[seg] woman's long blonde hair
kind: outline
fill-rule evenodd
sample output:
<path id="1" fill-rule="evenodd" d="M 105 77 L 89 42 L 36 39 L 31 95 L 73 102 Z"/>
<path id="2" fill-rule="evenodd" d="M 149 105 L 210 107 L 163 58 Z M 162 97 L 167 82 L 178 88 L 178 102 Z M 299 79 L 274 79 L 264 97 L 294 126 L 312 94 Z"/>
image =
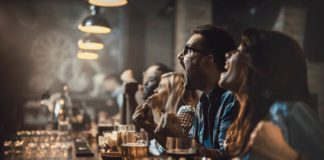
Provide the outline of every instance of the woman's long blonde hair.
<path id="1" fill-rule="evenodd" d="M 161 81 L 163 79 L 167 79 L 168 95 L 168 97 L 166 103 L 164 107 L 164 111 L 167 112 L 176 113 L 178 109 L 181 105 L 189 105 L 196 106 L 198 98 L 198 96 L 195 91 L 189 91 L 184 88 L 184 76 L 182 73 L 170 72 L 165 74 L 164 73 L 161 77 Z"/>

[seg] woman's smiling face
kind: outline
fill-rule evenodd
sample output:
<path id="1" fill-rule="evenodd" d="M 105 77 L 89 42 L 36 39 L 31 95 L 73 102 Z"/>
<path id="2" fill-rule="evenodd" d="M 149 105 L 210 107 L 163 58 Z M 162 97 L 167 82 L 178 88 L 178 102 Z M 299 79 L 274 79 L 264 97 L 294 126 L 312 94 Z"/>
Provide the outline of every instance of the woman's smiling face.
<path id="1" fill-rule="evenodd" d="M 252 61 L 250 55 L 244 52 L 244 49 L 242 45 L 240 45 L 237 50 L 234 50 L 230 52 L 226 53 L 226 62 L 224 67 L 227 71 L 222 72 L 220 77 L 219 84 L 220 87 L 230 90 L 234 92 L 238 92 L 240 89 L 244 87 L 247 78 L 249 66 L 250 65 Z"/>

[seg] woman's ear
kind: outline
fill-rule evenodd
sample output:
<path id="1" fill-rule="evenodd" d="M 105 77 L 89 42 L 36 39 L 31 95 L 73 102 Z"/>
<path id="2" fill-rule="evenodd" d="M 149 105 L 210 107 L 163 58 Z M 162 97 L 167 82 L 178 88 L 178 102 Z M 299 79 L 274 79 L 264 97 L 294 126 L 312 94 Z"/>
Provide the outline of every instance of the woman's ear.
<path id="1" fill-rule="evenodd" d="M 212 55 L 208 55 L 207 58 L 206 64 L 207 63 L 209 65 L 215 65 L 214 61 L 215 62 L 213 55 L 212 57 Z"/>

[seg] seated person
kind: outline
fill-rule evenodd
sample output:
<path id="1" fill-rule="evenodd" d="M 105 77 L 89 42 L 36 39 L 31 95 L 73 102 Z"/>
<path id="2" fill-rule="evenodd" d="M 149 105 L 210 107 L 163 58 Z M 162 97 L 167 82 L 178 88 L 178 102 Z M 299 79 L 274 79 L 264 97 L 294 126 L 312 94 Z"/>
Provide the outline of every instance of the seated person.
<path id="1" fill-rule="evenodd" d="M 307 159 L 316 160 L 323 159 L 324 155 L 324 133 L 321 127 L 319 119 L 309 105 L 310 103 L 309 99 L 310 95 L 307 82 L 307 70 L 306 61 L 303 53 L 298 43 L 291 38 L 279 32 L 249 29 L 244 32 L 242 37 L 240 46 L 234 51 L 227 53 L 227 59 L 225 67 L 226 71 L 221 74 L 219 85 L 236 93 L 237 98 L 240 103 L 240 111 L 238 117 L 228 130 L 225 143 L 225 148 L 230 158 L 239 157 L 244 160 L 255 159 L 285 159 L 290 160 Z"/>
<path id="2" fill-rule="evenodd" d="M 195 114 L 195 108 L 197 101 L 198 97 L 195 91 L 189 91 L 184 89 L 184 75 L 179 73 L 170 72 L 162 75 L 159 85 L 152 96 L 149 97 L 143 105 L 138 106 L 134 114 L 133 115 L 133 119 L 139 126 L 143 128 L 150 134 L 155 138 L 156 138 L 161 145 L 164 145 L 165 138 L 168 136 L 177 136 L 175 135 L 171 135 L 167 132 L 163 132 L 163 130 L 156 130 L 157 125 L 161 125 L 160 122 L 163 114 L 167 114 L 170 116 L 177 116 L 180 122 L 181 126 L 180 128 L 175 128 L 184 134 L 188 134 L 189 131 L 192 126 L 193 119 Z M 146 114 L 151 111 L 153 114 L 153 119 L 147 119 Z"/>
<path id="3" fill-rule="evenodd" d="M 204 156 L 213 158 L 212 155 L 220 153 L 217 151 L 224 151 L 223 141 L 225 140 L 227 130 L 236 117 L 238 112 L 239 107 L 237 102 L 233 93 L 218 86 L 220 75 L 224 70 L 225 56 L 226 53 L 236 48 L 233 37 L 228 32 L 212 25 L 202 25 L 193 29 L 192 35 L 187 42 L 182 51 L 178 54 L 178 58 L 186 73 L 185 89 L 200 90 L 202 93 L 199 99 L 199 102 L 196 108 L 196 112 L 193 126 L 189 133 L 190 137 L 194 138 L 199 145 L 198 153 Z M 159 125 L 159 128 L 168 129 L 168 133 L 180 134 L 176 128 L 181 128 L 176 117 L 172 116 L 168 116 L 163 119 L 162 125 Z"/>
<path id="4" fill-rule="evenodd" d="M 173 71 L 170 69 L 165 65 L 160 63 L 156 63 L 148 67 L 146 71 L 143 74 L 143 84 L 139 85 L 138 83 L 133 81 L 129 82 L 123 84 L 124 88 L 125 100 L 123 103 L 124 104 L 122 112 L 121 122 L 124 124 L 128 124 L 132 123 L 132 118 L 131 118 L 136 108 L 139 104 L 143 104 L 148 97 L 152 95 L 154 90 L 155 90 L 159 83 L 161 78 L 161 75 L 168 72 L 169 72 Z"/>

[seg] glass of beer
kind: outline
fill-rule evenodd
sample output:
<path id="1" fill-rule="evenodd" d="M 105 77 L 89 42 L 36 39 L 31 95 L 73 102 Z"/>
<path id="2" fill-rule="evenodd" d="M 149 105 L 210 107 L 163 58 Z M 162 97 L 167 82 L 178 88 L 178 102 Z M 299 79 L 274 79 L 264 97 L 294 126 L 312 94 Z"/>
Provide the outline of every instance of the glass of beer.
<path id="1" fill-rule="evenodd" d="M 123 144 L 122 145 L 123 150 L 122 153 L 123 157 L 128 160 L 139 159 L 147 156 L 148 154 L 148 136 L 146 132 L 129 132 L 125 133 L 125 140 Z"/>
<path id="2" fill-rule="evenodd" d="M 117 129 L 117 147 L 119 152 L 122 152 L 122 145 L 125 141 L 125 134 L 130 132 L 131 133 L 135 132 L 135 126 L 133 125 L 118 125 L 116 131 Z"/>
<path id="3" fill-rule="evenodd" d="M 193 159 L 195 158 L 196 152 L 197 149 L 195 140 L 191 138 L 185 137 L 167 137 L 166 140 L 166 152 L 167 156 L 176 159 L 184 158 L 188 160 Z"/>

